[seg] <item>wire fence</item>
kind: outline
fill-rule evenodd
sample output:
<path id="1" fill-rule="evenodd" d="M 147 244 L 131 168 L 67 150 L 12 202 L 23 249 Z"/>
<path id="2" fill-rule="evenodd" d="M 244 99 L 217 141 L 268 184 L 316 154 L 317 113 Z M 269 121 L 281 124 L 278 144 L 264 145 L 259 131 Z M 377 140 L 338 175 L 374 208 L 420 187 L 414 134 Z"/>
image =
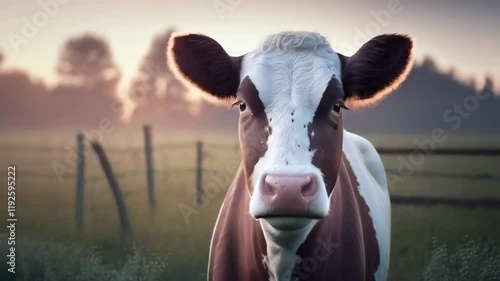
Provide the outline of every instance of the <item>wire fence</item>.
<path id="1" fill-rule="evenodd" d="M 203 174 L 219 172 L 227 161 L 241 161 L 239 144 L 233 143 L 201 142 L 153 143 L 151 129 L 147 124 L 144 128 L 144 144 L 137 146 L 105 146 L 104 149 L 109 156 L 109 163 L 113 167 L 114 177 L 124 180 L 142 177 L 148 178 L 142 182 L 147 188 L 150 198 L 150 204 L 154 204 L 156 187 L 155 183 L 157 179 L 170 178 L 182 176 L 192 176 L 194 180 L 194 189 L 197 197 L 203 196 L 204 188 Z M 0 157 L 4 153 L 15 155 L 25 154 L 25 165 L 21 168 L 19 173 L 20 177 L 50 181 L 55 179 L 74 180 L 80 183 L 80 189 L 84 188 L 85 184 L 95 184 L 100 181 L 105 182 L 107 178 L 91 154 L 90 147 L 81 134 L 77 139 L 77 145 L 82 151 L 78 152 L 67 147 L 45 145 L 37 146 L 29 146 L 17 144 L 0 144 Z M 480 171 L 455 170 L 451 169 L 444 170 L 428 169 L 427 165 L 422 165 L 405 176 L 414 178 L 475 181 L 487 181 L 495 185 L 500 189 L 500 170 Z M 440 198 L 433 197 L 427 201 L 425 197 L 408 195 L 404 198 L 400 195 L 392 194 L 393 204 L 446 204 L 451 205 L 500 207 L 500 200 L 492 199 L 483 205 L 483 198 L 468 199 Z M 470 157 L 482 157 L 500 159 L 500 149 L 485 148 L 481 149 L 461 148 L 444 148 L 434 150 L 424 155 L 434 157 L 463 157 L 461 161 L 467 162 Z M 378 147 L 377 150 L 383 159 L 404 155 L 408 156 L 418 151 L 414 148 L 402 148 Z M 387 175 L 401 175 L 401 170 L 384 161 Z M 65 168 L 63 176 L 57 175 L 57 166 L 53 163 L 61 163 Z M 68 165 L 68 159 L 74 159 L 78 157 L 82 158 L 73 165 Z M 55 159 L 51 165 L 47 165 L 46 159 Z M 463 203 L 464 200 L 472 200 L 472 204 Z"/>
<path id="2" fill-rule="evenodd" d="M 120 154 L 119 159 L 111 159 L 112 165 L 119 167 L 126 163 L 122 160 L 127 157 L 137 165 L 123 169 L 117 169 L 116 177 L 131 177 L 145 174 L 146 170 L 139 160 L 144 157 L 144 147 L 120 147 L 113 146 L 104 148 L 108 154 Z M 497 173 L 483 172 L 475 173 L 453 172 L 447 172 L 431 170 L 417 170 L 413 171 L 411 176 L 420 177 L 465 179 L 470 180 L 483 180 L 500 181 L 500 168 Z M 9 145 L 0 145 L 0 151 L 9 152 L 13 154 L 20 152 L 33 156 L 36 153 L 42 153 L 41 159 L 63 153 L 68 153 L 67 149 L 57 147 L 45 146 Z M 154 146 L 154 155 L 160 163 L 168 163 L 169 152 L 176 152 L 190 150 L 194 152 L 198 142 L 181 142 L 177 143 L 165 143 Z M 439 149 L 432 152 L 432 156 L 470 156 L 493 157 L 500 157 L 500 149 Z M 205 142 L 201 142 L 203 145 L 202 158 L 213 157 L 217 157 L 218 151 L 224 151 L 234 153 L 239 155 L 239 144 L 225 144 Z M 165 169 L 156 169 L 154 174 L 163 175 L 173 173 L 196 173 L 196 166 L 183 166 L 179 164 L 174 167 L 169 167 Z M 56 174 L 53 170 L 43 171 L 31 169 L 23 169 L 22 176 L 28 178 L 40 178 L 53 179 L 57 178 Z M 387 155 L 405 155 L 414 152 L 415 148 L 377 148 L 378 153 L 383 157 Z M 104 175 L 99 172 L 87 176 L 86 179 L 90 181 L 102 180 L 106 179 Z M 385 168 L 387 174 L 396 174 L 401 172 L 393 168 Z M 216 172 L 218 169 L 206 169 L 201 169 L 206 172 Z M 76 177 L 76 173 L 69 173 L 67 178 L 72 178 Z"/>
<path id="3" fill-rule="evenodd" d="M 0 144 L 0 156 L 14 156 L 18 165 L 19 177 L 42 181 L 39 186 L 44 186 L 43 180 L 52 183 L 57 181 L 64 185 L 76 183 L 77 195 L 77 213 L 82 211 L 84 191 L 95 185 L 115 182 L 120 183 L 133 181 L 135 187 L 122 189 L 117 187 L 125 197 L 140 191 L 147 191 L 150 208 L 154 210 L 156 199 L 156 182 L 181 178 L 190 178 L 191 192 L 195 193 L 196 201 L 201 202 L 205 185 L 204 175 L 215 174 L 224 170 L 228 162 L 240 163 L 241 159 L 239 144 L 201 141 L 153 144 L 150 126 L 144 126 L 144 144 L 136 146 L 117 146 L 103 145 L 103 150 L 107 154 L 106 159 L 112 170 L 104 173 L 99 161 L 103 155 L 96 156 L 83 136 L 79 134 L 74 149 L 53 145 L 30 146 L 18 144 Z M 414 148 L 400 148 L 380 147 L 376 149 L 383 159 L 388 177 L 402 175 L 402 171 L 395 159 L 420 152 L 426 157 L 440 158 L 447 161 L 442 165 L 445 170 L 440 170 L 432 165 L 419 164 L 407 173 L 404 180 L 418 178 L 428 181 L 432 179 L 474 183 L 480 181 L 484 182 L 500 190 L 500 149 L 462 149 L 456 148 L 436 149 L 430 152 L 419 151 Z M 416 205 L 426 206 L 433 205 L 445 205 L 468 208 L 500 208 L 500 198 L 459 198 L 452 196 L 437 196 L 417 194 L 403 194 L 392 193 L 391 198 L 393 204 Z M 475 159 L 476 163 L 484 164 L 485 169 L 478 167 L 471 169 L 470 159 Z M 162 184 L 161 189 L 172 188 L 172 186 Z M 227 174 L 232 177 L 237 170 L 233 170 Z M 81 214 L 77 216 L 77 221 L 81 220 Z M 459 161 L 464 163 L 460 168 Z M 109 173 L 114 178 L 110 180 Z M 436 189 L 442 188 L 436 185 Z"/>

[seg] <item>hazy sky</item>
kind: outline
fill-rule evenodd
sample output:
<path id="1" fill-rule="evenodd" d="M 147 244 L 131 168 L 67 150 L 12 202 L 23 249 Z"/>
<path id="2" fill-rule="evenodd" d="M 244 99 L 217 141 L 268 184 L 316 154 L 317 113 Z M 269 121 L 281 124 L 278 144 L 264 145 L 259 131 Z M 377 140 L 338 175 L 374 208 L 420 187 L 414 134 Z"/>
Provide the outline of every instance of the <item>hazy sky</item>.
<path id="1" fill-rule="evenodd" d="M 230 54 L 240 55 L 252 49 L 268 34 L 286 30 L 302 30 L 317 31 L 329 38 L 335 50 L 348 54 L 367 39 L 360 33 L 371 36 L 383 33 L 407 33 L 415 38 L 415 55 L 418 60 L 428 53 L 444 68 L 455 67 L 460 74 L 477 77 L 480 84 L 487 73 L 494 77 L 498 89 L 500 82 L 500 0 L 475 1 L 459 0 L 408 0 L 310 1 L 300 0 L 278 1 L 232 0 L 67 0 L 0 0 L 0 50 L 6 57 L 5 65 L 25 68 L 37 76 L 51 81 L 55 80 L 55 67 L 59 50 L 68 37 L 90 32 L 104 36 L 110 43 L 116 62 L 122 68 L 125 83 L 135 74 L 137 67 L 148 48 L 154 35 L 174 25 L 179 31 L 204 33 L 218 40 Z M 27 21 L 34 24 L 37 29 L 33 34 L 23 32 Z M 50 3 L 51 14 L 44 18 L 44 10 L 41 3 Z M 14 38 L 18 39 L 17 47 L 12 43 Z"/>

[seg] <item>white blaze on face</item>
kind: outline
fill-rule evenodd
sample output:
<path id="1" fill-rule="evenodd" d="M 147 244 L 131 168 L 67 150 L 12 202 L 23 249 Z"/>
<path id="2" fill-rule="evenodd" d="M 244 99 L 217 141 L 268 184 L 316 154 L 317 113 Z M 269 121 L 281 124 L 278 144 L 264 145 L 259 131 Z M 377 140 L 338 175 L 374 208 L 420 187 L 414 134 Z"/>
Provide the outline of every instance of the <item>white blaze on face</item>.
<path id="1" fill-rule="evenodd" d="M 262 186 L 265 175 L 270 173 L 281 174 L 314 174 L 318 179 L 318 189 L 320 193 L 313 205 L 328 213 L 329 201 L 320 170 L 311 163 L 315 152 L 310 150 L 310 137 L 308 131 L 308 125 L 313 122 L 314 115 L 329 82 L 334 75 L 340 81 L 341 62 L 338 56 L 323 39 L 318 37 L 318 45 L 310 48 L 292 48 L 285 51 L 278 49 L 269 48 L 264 51 L 259 49 L 246 55 L 243 61 L 240 79 L 249 76 L 257 89 L 265 110 L 272 132 L 267 141 L 267 151 L 255 166 L 251 179 L 253 186 L 253 192 L 250 203 L 250 213 L 254 214 L 266 207 L 262 204 Z M 286 44 L 285 39 L 281 44 Z"/>

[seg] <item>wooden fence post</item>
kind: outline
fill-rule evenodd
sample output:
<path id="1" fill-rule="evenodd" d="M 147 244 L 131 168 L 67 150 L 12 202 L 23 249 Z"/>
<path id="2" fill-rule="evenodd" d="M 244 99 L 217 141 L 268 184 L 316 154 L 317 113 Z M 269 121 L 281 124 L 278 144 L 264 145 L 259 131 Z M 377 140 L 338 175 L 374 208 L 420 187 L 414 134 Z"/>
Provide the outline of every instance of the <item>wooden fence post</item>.
<path id="1" fill-rule="evenodd" d="M 154 165 L 152 149 L 152 143 L 151 126 L 145 124 L 143 128 L 144 134 L 144 144 L 145 150 L 146 170 L 147 181 L 148 195 L 148 200 L 151 213 L 155 214 L 154 213 L 156 204 L 155 191 L 155 184 Z"/>
<path id="2" fill-rule="evenodd" d="M 97 154 L 111 189 L 117 206 L 119 215 L 122 232 L 122 237 L 126 240 L 132 236 L 132 229 L 124 199 L 117 181 L 112 170 L 112 168 L 101 144 L 97 141 L 92 141 L 91 145 L 93 149 Z"/>
<path id="3" fill-rule="evenodd" d="M 202 196 L 204 192 L 203 187 L 203 144 L 201 141 L 197 141 L 196 144 L 196 196 L 197 202 L 200 206 L 202 202 Z"/>
<path id="4" fill-rule="evenodd" d="M 80 132 L 77 136 L 77 166 L 76 189 L 76 202 L 75 206 L 76 210 L 76 219 L 77 231 L 80 233 L 83 227 L 84 209 L 84 204 L 85 174 L 85 158 L 84 135 Z"/>

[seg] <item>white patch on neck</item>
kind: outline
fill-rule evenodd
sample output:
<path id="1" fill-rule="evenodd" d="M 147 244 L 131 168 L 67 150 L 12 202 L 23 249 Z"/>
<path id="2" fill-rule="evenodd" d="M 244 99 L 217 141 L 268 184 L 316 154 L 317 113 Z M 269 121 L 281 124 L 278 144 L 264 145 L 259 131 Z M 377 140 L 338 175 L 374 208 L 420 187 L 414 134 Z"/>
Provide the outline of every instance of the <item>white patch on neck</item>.
<path id="1" fill-rule="evenodd" d="M 301 244 L 305 241 L 308 235 L 317 221 L 312 220 L 310 224 L 303 228 L 298 230 L 285 232 L 275 229 L 264 220 L 260 220 L 267 246 L 267 255 L 263 259 L 264 264 L 269 273 L 270 281 L 290 281 L 294 267 L 301 259 L 296 253 Z"/>

